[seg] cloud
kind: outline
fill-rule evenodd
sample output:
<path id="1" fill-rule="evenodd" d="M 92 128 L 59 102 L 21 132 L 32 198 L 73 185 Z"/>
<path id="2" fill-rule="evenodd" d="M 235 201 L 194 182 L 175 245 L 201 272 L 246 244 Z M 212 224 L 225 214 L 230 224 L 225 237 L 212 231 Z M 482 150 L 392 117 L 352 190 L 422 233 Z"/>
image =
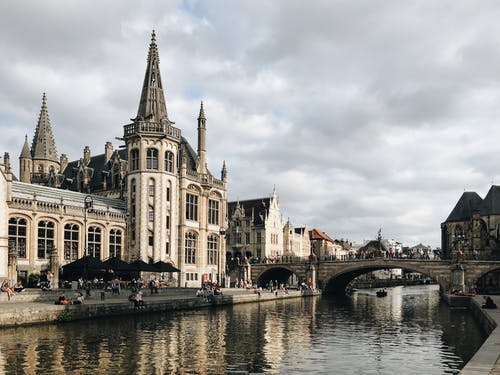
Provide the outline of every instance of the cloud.
<path id="1" fill-rule="evenodd" d="M 196 149 L 196 120 L 201 99 L 206 103 L 208 166 L 217 177 L 225 159 L 229 173 L 228 195 L 231 200 L 268 196 L 276 185 L 284 217 L 299 225 L 319 227 L 333 237 L 347 238 L 355 242 L 374 237 L 381 226 L 385 235 L 411 245 L 420 242 L 440 246 L 440 223 L 446 219 L 464 189 L 484 195 L 493 181 L 499 181 L 498 156 L 500 80 L 499 5 L 493 1 L 474 3 L 463 1 L 375 2 L 371 1 L 317 1 L 306 8 L 302 1 L 147 1 L 32 2 L 5 1 L 0 6 L 0 54 L 6 57 L 0 63 L 0 152 L 9 151 L 14 162 L 21 150 L 25 133 L 32 139 L 40 107 L 42 91 L 46 93 L 58 151 L 76 160 L 88 144 L 95 155 L 103 152 L 105 141 L 115 141 L 137 111 L 151 29 L 156 31 L 169 116 Z"/>

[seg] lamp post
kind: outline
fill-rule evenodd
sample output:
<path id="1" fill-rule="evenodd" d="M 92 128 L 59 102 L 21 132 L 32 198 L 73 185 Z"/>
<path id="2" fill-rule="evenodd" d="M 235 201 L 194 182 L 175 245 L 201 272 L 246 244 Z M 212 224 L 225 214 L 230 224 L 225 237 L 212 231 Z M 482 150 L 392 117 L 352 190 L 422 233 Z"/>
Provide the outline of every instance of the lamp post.
<path id="1" fill-rule="evenodd" d="M 83 256 L 89 255 L 87 253 L 87 211 L 93 207 L 93 200 L 91 196 L 87 195 L 84 200 L 84 252 Z"/>
<path id="2" fill-rule="evenodd" d="M 217 283 L 220 287 L 221 286 L 222 280 L 221 261 L 222 263 L 222 253 L 225 247 L 224 245 L 223 247 L 223 243 L 225 240 L 226 230 L 224 227 L 220 227 L 219 233 L 221 239 L 218 253 L 217 258 Z"/>

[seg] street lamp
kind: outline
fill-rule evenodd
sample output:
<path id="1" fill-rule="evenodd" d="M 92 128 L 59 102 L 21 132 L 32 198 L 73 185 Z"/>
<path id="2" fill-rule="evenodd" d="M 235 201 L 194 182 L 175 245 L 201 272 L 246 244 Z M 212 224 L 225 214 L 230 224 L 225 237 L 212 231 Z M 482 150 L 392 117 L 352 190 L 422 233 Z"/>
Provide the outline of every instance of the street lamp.
<path id="1" fill-rule="evenodd" d="M 87 195 L 84 200 L 84 256 L 88 255 L 87 252 L 87 211 L 93 207 L 93 200 L 91 196 Z"/>

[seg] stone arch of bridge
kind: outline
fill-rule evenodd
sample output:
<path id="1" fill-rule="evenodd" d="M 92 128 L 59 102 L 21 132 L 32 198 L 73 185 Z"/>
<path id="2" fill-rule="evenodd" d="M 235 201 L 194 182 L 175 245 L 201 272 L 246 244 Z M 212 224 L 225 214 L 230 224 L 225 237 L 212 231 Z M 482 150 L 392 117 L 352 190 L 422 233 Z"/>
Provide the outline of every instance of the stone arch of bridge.
<path id="1" fill-rule="evenodd" d="M 441 290 L 446 290 L 448 279 L 445 283 L 439 278 L 434 277 L 427 269 L 420 268 L 420 267 L 411 266 L 404 264 L 399 264 L 390 266 L 386 265 L 361 265 L 359 266 L 341 270 L 333 275 L 328 275 L 324 280 L 318 279 L 318 287 L 326 294 L 345 294 L 346 287 L 353 279 L 361 275 L 378 270 L 401 269 L 412 272 L 418 272 L 436 281 L 440 286 Z"/>
<path id="2" fill-rule="evenodd" d="M 266 288 L 270 281 L 274 282 L 276 281 L 280 284 L 284 284 L 289 280 L 290 276 L 295 275 L 298 279 L 302 279 L 303 275 L 298 274 L 296 270 L 290 267 L 284 265 L 280 265 L 275 267 L 269 268 L 263 271 L 263 272 L 256 276 L 255 283 L 258 287 Z"/>

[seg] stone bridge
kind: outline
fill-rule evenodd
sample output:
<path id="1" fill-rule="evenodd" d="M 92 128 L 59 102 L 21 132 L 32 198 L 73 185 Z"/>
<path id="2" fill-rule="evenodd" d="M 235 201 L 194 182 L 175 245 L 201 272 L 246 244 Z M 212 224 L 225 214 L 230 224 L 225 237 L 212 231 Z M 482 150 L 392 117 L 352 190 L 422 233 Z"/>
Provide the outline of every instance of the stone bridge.
<path id="1" fill-rule="evenodd" d="M 284 263 L 249 264 L 249 274 L 253 283 L 263 287 L 273 280 L 284 283 L 293 275 L 301 282 L 309 283 L 313 286 L 322 290 L 326 293 L 344 293 L 348 283 L 358 276 L 377 270 L 398 268 L 412 272 L 418 272 L 431 278 L 439 284 L 441 291 L 446 292 L 453 290 L 468 290 L 476 285 L 481 277 L 489 272 L 500 269 L 500 261 L 479 261 L 469 260 L 460 262 L 445 260 L 417 260 L 377 258 L 366 260 L 338 261 L 318 261 L 312 262 L 308 261 Z"/>

